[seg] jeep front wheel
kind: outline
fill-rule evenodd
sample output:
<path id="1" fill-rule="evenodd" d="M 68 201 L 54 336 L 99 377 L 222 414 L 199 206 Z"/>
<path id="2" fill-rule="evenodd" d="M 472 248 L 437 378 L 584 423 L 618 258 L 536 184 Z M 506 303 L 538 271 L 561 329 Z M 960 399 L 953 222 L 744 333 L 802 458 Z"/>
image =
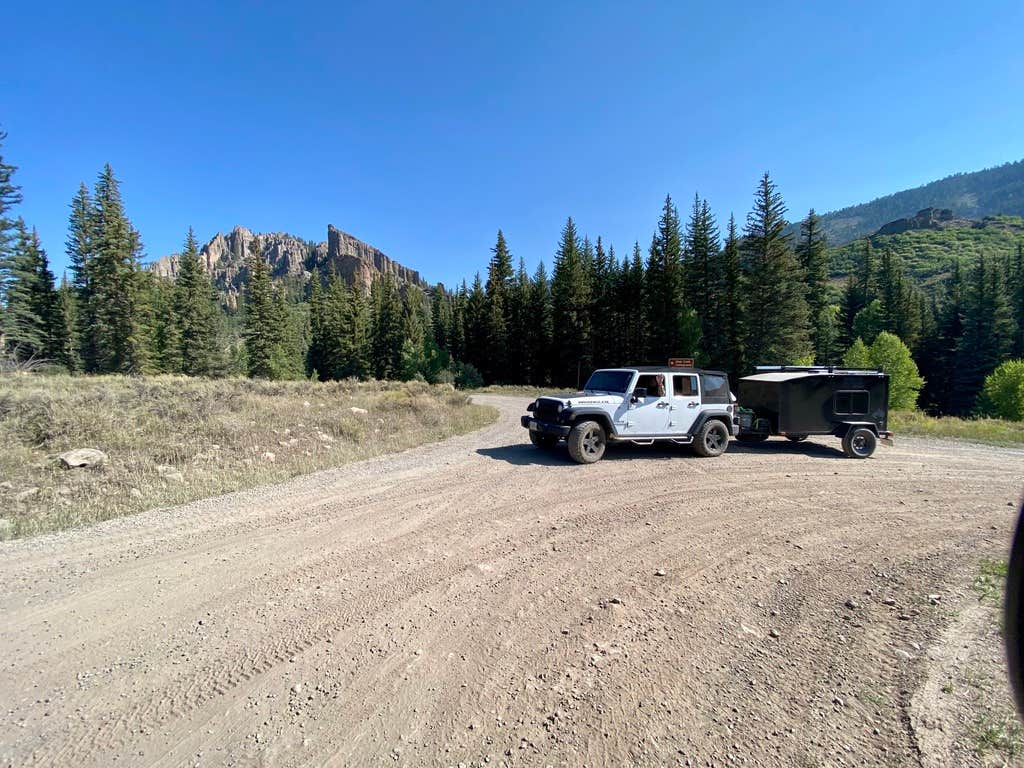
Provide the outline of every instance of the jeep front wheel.
<path id="1" fill-rule="evenodd" d="M 601 459 L 604 454 L 606 446 L 606 436 L 603 428 L 598 422 L 588 420 L 579 422 L 573 426 L 567 439 L 567 443 L 570 456 L 578 463 L 587 464 L 596 462 Z"/>
<path id="2" fill-rule="evenodd" d="M 554 448 L 558 440 L 557 436 L 536 432 L 531 430 L 529 434 L 530 439 L 533 445 L 545 449 Z"/>
<path id="3" fill-rule="evenodd" d="M 720 420 L 710 420 L 701 427 L 696 436 L 693 444 L 695 453 L 703 457 L 715 457 L 724 453 L 728 445 L 729 433 L 726 427 Z"/>

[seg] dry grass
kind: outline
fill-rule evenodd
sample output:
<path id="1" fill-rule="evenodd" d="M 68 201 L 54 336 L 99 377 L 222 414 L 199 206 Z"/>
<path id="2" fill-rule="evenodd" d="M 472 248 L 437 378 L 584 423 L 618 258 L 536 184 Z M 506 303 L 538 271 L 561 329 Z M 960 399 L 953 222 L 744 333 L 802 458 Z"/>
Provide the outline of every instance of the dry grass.
<path id="1" fill-rule="evenodd" d="M 898 438 L 901 434 L 915 436 L 963 440 L 1001 446 L 1024 446 L 1024 422 L 1013 422 L 1004 420 L 987 418 L 965 419 L 953 417 L 933 417 L 918 411 L 895 411 L 890 413 L 889 428 L 893 430 Z"/>
<path id="2" fill-rule="evenodd" d="M 43 376 L 20 374 L 0 378 L 0 540 L 72 527 L 268 483 L 437 440 L 485 426 L 497 416 L 492 408 L 470 404 L 468 396 L 447 387 L 418 383 L 356 382 L 267 382 L 242 379 L 216 381 L 167 376 L 146 378 Z M 56 457 L 66 450 L 85 447 L 101 449 L 110 459 L 100 468 L 62 470 Z"/>

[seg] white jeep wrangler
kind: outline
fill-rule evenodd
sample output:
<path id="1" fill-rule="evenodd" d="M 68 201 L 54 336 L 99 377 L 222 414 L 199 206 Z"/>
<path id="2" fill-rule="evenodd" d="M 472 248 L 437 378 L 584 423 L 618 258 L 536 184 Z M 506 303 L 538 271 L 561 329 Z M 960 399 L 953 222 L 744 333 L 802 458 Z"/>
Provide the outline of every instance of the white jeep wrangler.
<path id="1" fill-rule="evenodd" d="M 542 448 L 552 448 L 565 439 L 571 458 L 580 463 L 592 463 L 601 460 L 608 442 L 628 442 L 644 446 L 661 440 L 691 446 L 698 455 L 708 457 L 720 455 L 726 450 L 730 437 L 739 431 L 738 411 L 725 373 L 671 365 L 660 367 L 646 366 L 596 370 L 580 393 L 540 397 L 526 408 L 531 414 L 521 417 L 522 426 L 528 429 L 532 444 Z"/>

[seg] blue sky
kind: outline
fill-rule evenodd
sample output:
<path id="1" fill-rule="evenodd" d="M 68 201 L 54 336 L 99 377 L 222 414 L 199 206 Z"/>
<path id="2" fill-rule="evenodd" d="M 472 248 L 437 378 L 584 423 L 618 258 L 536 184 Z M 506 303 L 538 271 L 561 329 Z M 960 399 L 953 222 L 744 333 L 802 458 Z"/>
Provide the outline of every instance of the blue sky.
<path id="1" fill-rule="evenodd" d="M 129 215 L 142 234 L 149 259 L 178 249 L 190 225 L 203 241 L 237 224 L 323 241 L 329 222 L 366 240 L 432 281 L 453 282 L 485 268 L 499 226 L 530 268 L 551 260 L 562 224 L 570 214 L 591 238 L 601 234 L 623 255 L 637 238 L 646 249 L 666 191 L 685 213 L 695 192 L 708 199 L 722 226 L 732 211 L 742 223 L 760 173 L 770 170 L 796 219 L 810 207 L 829 211 L 948 175 L 1024 158 L 1024 46 L 1024 3 L 1015 2 L 947 3 L 625 3 L 621 2 L 421 3 L 92 3 L 15 3 L 4 9 L 4 64 L 0 74 L 0 128 L 9 132 L 3 156 L 16 165 L 25 200 L 19 211 L 38 230 L 56 268 L 62 269 L 68 202 L 82 180 L 91 185 L 105 161 L 119 176 Z"/>

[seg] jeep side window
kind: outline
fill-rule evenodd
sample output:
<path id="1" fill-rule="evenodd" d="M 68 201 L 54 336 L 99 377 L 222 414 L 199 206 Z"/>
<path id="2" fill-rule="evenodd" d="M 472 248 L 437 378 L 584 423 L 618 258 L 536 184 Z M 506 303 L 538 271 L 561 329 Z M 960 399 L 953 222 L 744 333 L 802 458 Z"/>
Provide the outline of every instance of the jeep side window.
<path id="1" fill-rule="evenodd" d="M 834 414 L 839 415 L 862 416 L 867 415 L 869 408 L 869 393 L 866 391 L 839 391 L 834 396 Z"/>
<path id="2" fill-rule="evenodd" d="M 728 377 L 722 374 L 704 373 L 701 376 L 701 383 L 703 391 L 702 400 L 704 403 L 726 405 L 731 402 Z"/>
<path id="3" fill-rule="evenodd" d="M 698 395 L 696 376 L 686 375 L 673 375 L 673 393 L 675 397 L 694 397 Z"/>
<path id="4" fill-rule="evenodd" d="M 665 394 L 665 380 L 663 375 L 657 375 L 650 374 L 639 376 L 635 386 L 637 388 L 646 388 L 649 397 L 663 397 Z"/>

